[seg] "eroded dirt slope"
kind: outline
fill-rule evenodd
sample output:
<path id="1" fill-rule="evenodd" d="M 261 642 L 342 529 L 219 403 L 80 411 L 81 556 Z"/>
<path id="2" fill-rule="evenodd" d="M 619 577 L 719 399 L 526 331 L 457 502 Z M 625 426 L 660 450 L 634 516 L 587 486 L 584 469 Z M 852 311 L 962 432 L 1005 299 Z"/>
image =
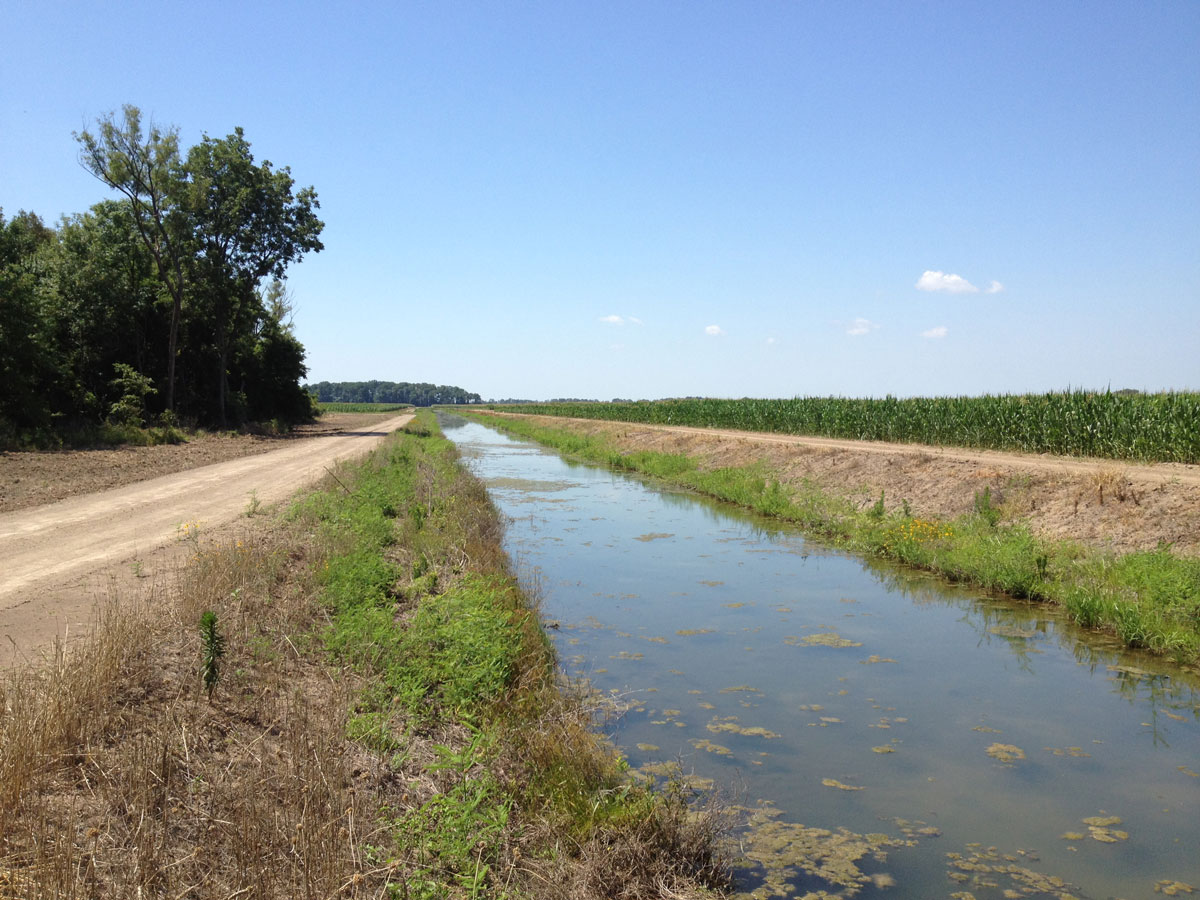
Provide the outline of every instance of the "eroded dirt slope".
<path id="1" fill-rule="evenodd" d="M 1127 464 L 1116 461 L 1019 454 L 744 432 L 529 416 L 524 417 L 607 437 L 623 449 L 689 454 L 700 459 L 704 467 L 744 465 L 761 460 L 794 484 L 810 478 L 829 491 L 851 496 L 863 507 L 875 503 L 883 492 L 889 510 L 907 501 L 915 514 L 948 519 L 972 510 L 976 494 L 988 488 L 992 502 L 1009 517 L 1026 517 L 1037 532 L 1048 537 L 1072 539 L 1121 551 L 1152 549 L 1165 542 L 1178 552 L 1200 554 L 1200 466 Z"/>

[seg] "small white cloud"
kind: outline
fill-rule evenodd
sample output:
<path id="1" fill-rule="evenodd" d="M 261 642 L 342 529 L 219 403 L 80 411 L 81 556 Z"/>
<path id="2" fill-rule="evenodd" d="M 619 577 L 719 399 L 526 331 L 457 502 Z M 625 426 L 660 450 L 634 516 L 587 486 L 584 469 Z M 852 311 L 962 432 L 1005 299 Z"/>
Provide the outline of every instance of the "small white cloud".
<path id="1" fill-rule="evenodd" d="M 986 289 L 985 293 L 992 294 L 1001 293 L 1004 289 L 1003 283 L 993 280 Z"/>
<path id="2" fill-rule="evenodd" d="M 720 336 L 724 334 L 723 329 L 718 325 L 708 325 L 704 330 L 707 335 L 712 336 Z"/>
<path id="3" fill-rule="evenodd" d="M 618 325 L 623 325 L 625 321 L 623 317 L 619 315 L 609 315 L 605 316 L 599 317 L 598 321 L 609 324 Z"/>
<path id="4" fill-rule="evenodd" d="M 777 344 L 778 340 L 774 337 L 768 337 L 765 342 L 767 346 L 772 346 Z"/>
<path id="5" fill-rule="evenodd" d="M 945 326 L 938 326 L 922 332 L 921 336 L 928 339 L 937 339 L 944 338 L 948 332 L 948 328 Z"/>
<path id="6" fill-rule="evenodd" d="M 857 336 L 865 335 L 871 331 L 876 329 L 880 326 L 867 318 L 857 317 L 852 322 L 846 332 L 848 335 Z"/>
<path id="7" fill-rule="evenodd" d="M 626 320 L 630 323 L 636 325 L 642 325 L 643 321 L 639 318 L 631 316 Z"/>
<path id="8" fill-rule="evenodd" d="M 958 293 L 977 293 L 979 289 L 957 274 L 949 274 L 939 271 L 926 270 L 915 285 L 918 290 L 935 292 Z"/>

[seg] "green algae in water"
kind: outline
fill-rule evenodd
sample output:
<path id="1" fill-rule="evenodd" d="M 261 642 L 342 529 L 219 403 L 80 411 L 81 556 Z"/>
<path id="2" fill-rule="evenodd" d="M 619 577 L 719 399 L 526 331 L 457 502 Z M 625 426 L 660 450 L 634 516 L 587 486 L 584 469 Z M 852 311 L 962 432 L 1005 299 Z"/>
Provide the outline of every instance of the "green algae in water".
<path id="1" fill-rule="evenodd" d="M 707 723 L 706 728 L 710 731 L 716 733 L 728 732 L 749 736 L 755 736 L 767 739 L 777 739 L 782 736 L 767 729 L 756 726 L 742 726 L 738 721 L 737 716 L 723 718 L 717 717 Z"/>
<path id="2" fill-rule="evenodd" d="M 749 816 L 746 833 L 742 841 L 744 860 L 739 864 L 762 869 L 763 886 L 752 894 L 742 894 L 740 898 L 771 896 L 784 897 L 795 896 L 794 882 L 802 874 L 818 878 L 843 892 L 832 894 L 824 891 L 808 894 L 808 898 L 854 897 L 866 886 L 888 887 L 895 882 L 887 873 L 867 874 L 859 866 L 864 861 L 885 863 L 888 849 L 915 845 L 915 840 L 895 838 L 885 834 L 859 834 L 845 828 L 834 830 L 781 821 L 782 812 L 765 802 L 757 808 L 744 810 Z"/>
<path id="3" fill-rule="evenodd" d="M 723 756 L 733 756 L 733 751 L 727 747 L 712 742 L 706 739 L 692 739 L 691 744 L 697 749 Z"/>
<path id="4" fill-rule="evenodd" d="M 948 862 L 947 877 L 956 883 L 991 892 L 1003 888 L 1003 897 L 1045 896 L 1059 900 L 1078 900 L 1079 896 L 1071 884 L 1061 877 L 1043 874 L 1021 864 L 1027 860 L 1036 860 L 1036 855 L 1022 850 L 1012 853 L 1001 854 L 995 846 L 984 849 L 979 844 L 970 844 L 965 853 L 951 852 L 946 854 Z M 950 894 L 953 898 L 974 896 L 968 892 Z"/>
<path id="5" fill-rule="evenodd" d="M 864 791 L 866 787 L 849 785 L 842 782 L 836 779 L 830 778 L 822 779 L 822 785 L 844 791 Z"/>
<path id="6" fill-rule="evenodd" d="M 657 745 L 646 743 L 637 743 L 636 746 L 639 751 L 646 752 L 658 752 L 661 748 Z"/>
<path id="7" fill-rule="evenodd" d="M 674 537 L 673 533 L 656 533 L 648 533 L 636 536 L 635 539 L 642 542 L 648 542 L 662 539 L 666 539 Z"/>
<path id="8" fill-rule="evenodd" d="M 1059 757 L 1090 758 L 1091 754 L 1083 750 L 1079 747 L 1072 747 L 1062 748 L 1046 747 L 1045 750 L 1050 752 Z"/>
<path id="9" fill-rule="evenodd" d="M 682 629 L 675 632 L 677 635 L 684 636 L 692 636 L 710 634 L 716 633 L 714 629 L 704 628 L 697 629 Z"/>
<path id="10" fill-rule="evenodd" d="M 755 687 L 748 685 L 739 685 L 721 689 L 720 693 L 724 694 L 726 693 L 749 692 L 762 694 L 761 690 Z"/>
<path id="11" fill-rule="evenodd" d="M 1020 760 L 1026 759 L 1026 754 L 1022 749 L 1014 745 L 997 743 L 993 743 L 986 749 L 987 755 L 1004 763 L 1009 763 Z"/>
<path id="12" fill-rule="evenodd" d="M 1155 893 L 1161 893 L 1166 896 L 1177 896 L 1183 894 L 1192 894 L 1196 892 L 1196 887 L 1188 883 L 1167 879 L 1156 881 L 1154 887 Z"/>
<path id="13" fill-rule="evenodd" d="M 889 745 L 883 745 L 881 746 L 872 747 L 872 752 L 879 754 L 895 753 L 895 748 Z"/>
<path id="14" fill-rule="evenodd" d="M 867 660 L 860 660 L 860 663 L 865 665 L 870 664 L 897 663 L 897 660 L 891 658 L 878 656 L 873 654 Z"/>
<path id="15" fill-rule="evenodd" d="M 784 638 L 785 643 L 792 646 L 823 646 L 835 648 L 846 648 L 862 646 L 862 642 L 853 641 L 842 637 L 835 632 L 821 632 L 798 638 L 792 635 Z"/>

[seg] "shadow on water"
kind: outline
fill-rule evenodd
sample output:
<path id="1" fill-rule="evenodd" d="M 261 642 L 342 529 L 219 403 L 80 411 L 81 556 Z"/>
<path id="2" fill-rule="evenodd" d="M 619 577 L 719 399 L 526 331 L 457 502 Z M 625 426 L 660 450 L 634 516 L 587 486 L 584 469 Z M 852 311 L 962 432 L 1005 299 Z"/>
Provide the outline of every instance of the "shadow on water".
<path id="1" fill-rule="evenodd" d="M 443 423 L 510 520 L 507 544 L 511 557 L 541 585 L 543 612 L 561 626 L 550 632 L 565 670 L 621 701 L 625 712 L 608 726 L 633 767 L 656 779 L 677 768 L 699 792 L 714 784 L 738 798 L 747 827 L 739 833 L 742 888 L 759 896 L 930 897 L 1141 897 L 1182 892 L 1200 878 L 1200 696 L 1196 681 L 1153 658 L 1123 650 L 1112 640 L 1076 628 L 1049 608 L 987 596 L 909 569 L 828 549 L 777 522 L 619 473 L 576 463 L 473 423 L 446 419 Z"/>

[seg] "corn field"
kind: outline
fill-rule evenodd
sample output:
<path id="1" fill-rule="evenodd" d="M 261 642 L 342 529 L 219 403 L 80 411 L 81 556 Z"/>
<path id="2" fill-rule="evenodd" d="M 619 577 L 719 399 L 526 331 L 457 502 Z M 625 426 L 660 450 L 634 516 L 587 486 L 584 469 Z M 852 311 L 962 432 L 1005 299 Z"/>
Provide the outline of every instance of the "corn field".
<path id="1" fill-rule="evenodd" d="M 688 399 L 609 403 L 552 403 L 494 407 L 506 411 L 655 424 L 721 428 L 815 436 L 1146 461 L 1200 463 L 1200 393 L 1119 394 L 1072 391 L 1042 394 L 963 397 L 858 399 L 805 397 L 790 399 Z"/>

